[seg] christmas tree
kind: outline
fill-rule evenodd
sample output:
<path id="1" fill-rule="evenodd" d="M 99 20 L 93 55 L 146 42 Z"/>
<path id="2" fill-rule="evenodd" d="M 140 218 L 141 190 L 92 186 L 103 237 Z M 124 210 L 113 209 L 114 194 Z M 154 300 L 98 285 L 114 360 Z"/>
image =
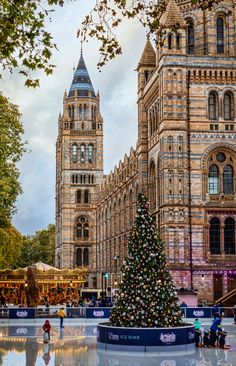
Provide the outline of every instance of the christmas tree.
<path id="1" fill-rule="evenodd" d="M 116 294 L 115 305 L 111 312 L 110 321 L 113 326 L 126 327 L 173 327 L 183 325 L 175 287 L 170 274 L 166 267 L 166 259 L 163 242 L 159 239 L 153 219 L 150 214 L 149 209 L 149 205 L 147 199 L 143 194 L 139 194 L 137 212 L 135 220 L 134 227 L 128 240 L 128 254 L 121 269 L 123 276 L 122 281 Z"/>

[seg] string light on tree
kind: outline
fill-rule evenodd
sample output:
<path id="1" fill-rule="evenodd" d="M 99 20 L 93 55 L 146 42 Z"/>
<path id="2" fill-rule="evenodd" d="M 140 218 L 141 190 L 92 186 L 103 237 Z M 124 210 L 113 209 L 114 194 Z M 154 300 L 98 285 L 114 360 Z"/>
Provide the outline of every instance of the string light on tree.
<path id="1" fill-rule="evenodd" d="M 128 241 L 128 255 L 121 269 L 123 273 L 123 279 L 118 289 L 115 301 L 115 305 L 111 313 L 110 321 L 113 326 L 126 327 L 175 327 L 183 324 L 175 287 L 170 274 L 166 267 L 166 259 L 163 242 L 159 239 L 153 219 L 150 214 L 148 200 L 143 194 L 139 194 L 137 212 L 134 227 Z"/>

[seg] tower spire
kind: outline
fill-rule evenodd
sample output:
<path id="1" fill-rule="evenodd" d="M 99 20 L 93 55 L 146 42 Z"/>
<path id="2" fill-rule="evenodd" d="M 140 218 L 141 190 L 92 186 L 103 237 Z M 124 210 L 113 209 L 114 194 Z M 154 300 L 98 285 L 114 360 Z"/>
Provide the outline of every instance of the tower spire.
<path id="1" fill-rule="evenodd" d="M 76 70 L 75 70 L 71 86 L 69 92 L 68 96 L 71 97 L 75 96 L 82 97 L 89 97 L 96 98 L 93 86 L 84 60 L 83 55 L 82 40 L 81 42 L 81 46 L 80 57 Z"/>

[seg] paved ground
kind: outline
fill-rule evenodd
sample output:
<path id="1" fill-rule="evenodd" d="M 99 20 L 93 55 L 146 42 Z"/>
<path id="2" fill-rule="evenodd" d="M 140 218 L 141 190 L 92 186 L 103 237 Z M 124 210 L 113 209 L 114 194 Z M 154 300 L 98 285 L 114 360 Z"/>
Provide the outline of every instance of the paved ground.
<path id="1" fill-rule="evenodd" d="M 198 349 L 195 354 L 182 355 L 180 354 L 161 354 L 126 353 L 102 352 L 96 349 L 96 327 L 97 321 L 84 321 L 82 320 L 72 321 L 65 320 L 65 328 L 61 331 L 58 326 L 58 319 L 52 322 L 52 331 L 50 345 L 43 344 L 41 322 L 22 324 L 22 322 L 13 322 L 0 325 L 0 365 L 7 366 L 42 366 L 46 365 L 53 366 L 219 366 L 236 366 L 236 326 L 232 325 L 232 320 L 224 320 L 223 325 L 228 332 L 228 341 L 231 346 L 231 350 L 209 349 Z M 211 321 L 204 321 L 203 326 L 208 328 Z"/>

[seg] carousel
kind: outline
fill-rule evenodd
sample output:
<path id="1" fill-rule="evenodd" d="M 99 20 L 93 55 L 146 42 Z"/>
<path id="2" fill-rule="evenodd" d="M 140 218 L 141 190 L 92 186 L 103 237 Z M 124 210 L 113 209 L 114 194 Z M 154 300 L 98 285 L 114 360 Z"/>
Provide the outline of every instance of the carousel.
<path id="1" fill-rule="evenodd" d="M 79 291 L 85 282 L 88 273 L 88 269 L 83 267 L 79 267 L 75 269 L 60 269 L 41 262 L 35 264 L 24 268 L 20 268 L 13 270 L 9 269 L 1 270 L 0 275 L 1 301 L 1 306 L 4 302 L 16 305 L 21 305 L 36 306 L 40 304 L 43 304 L 48 301 L 52 305 L 56 305 L 68 301 L 77 301 L 79 296 Z"/>

